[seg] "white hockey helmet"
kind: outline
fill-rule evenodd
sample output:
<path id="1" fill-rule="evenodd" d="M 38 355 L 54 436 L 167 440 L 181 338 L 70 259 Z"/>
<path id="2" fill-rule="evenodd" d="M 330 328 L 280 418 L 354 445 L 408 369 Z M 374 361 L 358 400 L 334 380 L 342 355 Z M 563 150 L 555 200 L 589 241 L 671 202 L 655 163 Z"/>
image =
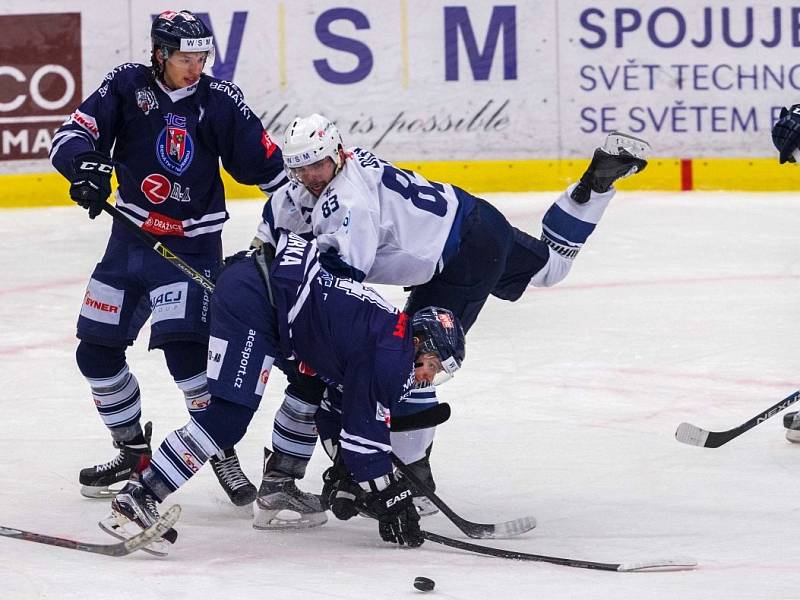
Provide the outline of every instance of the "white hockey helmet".
<path id="1" fill-rule="evenodd" d="M 284 142 L 282 150 L 284 163 L 288 173 L 292 177 L 292 169 L 294 169 L 312 164 L 329 157 L 335 162 L 337 174 L 342 165 L 339 149 L 343 146 L 342 138 L 335 124 L 325 117 L 316 113 L 306 117 L 297 117 L 288 126 L 284 135 Z"/>

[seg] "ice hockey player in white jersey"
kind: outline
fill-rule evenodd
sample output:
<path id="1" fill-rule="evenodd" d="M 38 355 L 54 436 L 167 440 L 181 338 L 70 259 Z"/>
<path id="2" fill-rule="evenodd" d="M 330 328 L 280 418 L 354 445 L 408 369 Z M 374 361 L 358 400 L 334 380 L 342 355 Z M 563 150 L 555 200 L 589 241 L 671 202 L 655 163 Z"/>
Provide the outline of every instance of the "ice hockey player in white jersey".
<path id="1" fill-rule="evenodd" d="M 335 124 L 320 114 L 293 120 L 285 132 L 283 158 L 290 182 L 276 192 L 266 204 L 254 244 L 275 244 L 279 228 L 317 239 L 322 265 L 331 273 L 361 281 L 411 287 L 405 311 L 410 314 L 429 304 L 445 307 L 458 316 L 466 332 L 472 326 L 489 295 L 514 302 L 530 286 L 548 287 L 562 281 L 614 195 L 613 182 L 644 170 L 649 143 L 621 132 L 610 133 L 603 147 L 597 149 L 590 164 L 578 183 L 569 186 L 543 216 L 541 239 L 511 226 L 502 214 L 488 202 L 450 184 L 431 181 L 412 171 L 404 170 L 360 147 L 345 148 Z M 277 416 L 272 440 L 276 455 L 290 455 L 298 461 L 308 460 L 314 448 L 312 430 L 296 426 L 298 415 L 314 415 L 319 399 L 288 394 Z M 393 449 L 431 488 L 435 488 L 429 463 L 433 429 L 392 435 Z M 437 401 L 432 387 L 416 390 L 407 405 L 423 410 Z M 427 509 L 422 499 L 417 507 Z"/>

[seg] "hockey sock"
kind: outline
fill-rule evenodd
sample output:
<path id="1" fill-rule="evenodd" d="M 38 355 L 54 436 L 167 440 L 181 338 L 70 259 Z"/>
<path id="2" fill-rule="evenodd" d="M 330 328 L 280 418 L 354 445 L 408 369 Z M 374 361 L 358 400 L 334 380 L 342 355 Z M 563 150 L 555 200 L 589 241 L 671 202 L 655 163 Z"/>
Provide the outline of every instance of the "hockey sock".
<path id="1" fill-rule="evenodd" d="M 170 342 L 162 345 L 167 366 L 177 385 L 184 395 L 185 401 L 190 414 L 208 407 L 211 396 L 207 388 L 206 372 L 207 348 L 203 344 L 180 342 Z"/>
<path id="2" fill-rule="evenodd" d="M 305 467 L 312 455 L 317 439 L 317 432 L 314 419 L 318 406 L 304 401 L 289 394 L 288 389 L 282 404 L 275 416 L 273 429 L 272 444 L 275 451 L 291 456 L 300 461 L 294 461 L 291 475 L 297 478 L 302 478 L 305 473 Z"/>

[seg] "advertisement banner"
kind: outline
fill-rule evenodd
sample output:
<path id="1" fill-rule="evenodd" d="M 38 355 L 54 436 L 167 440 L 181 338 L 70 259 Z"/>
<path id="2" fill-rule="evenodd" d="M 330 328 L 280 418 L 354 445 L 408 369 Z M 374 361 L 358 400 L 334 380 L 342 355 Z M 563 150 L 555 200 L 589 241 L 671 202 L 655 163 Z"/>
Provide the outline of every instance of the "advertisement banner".
<path id="1" fill-rule="evenodd" d="M 53 133 L 83 97 L 82 64 L 81 14 L 74 13 L 50 14 L 0 15 L 0 72 L 0 161 L 47 158 Z"/>

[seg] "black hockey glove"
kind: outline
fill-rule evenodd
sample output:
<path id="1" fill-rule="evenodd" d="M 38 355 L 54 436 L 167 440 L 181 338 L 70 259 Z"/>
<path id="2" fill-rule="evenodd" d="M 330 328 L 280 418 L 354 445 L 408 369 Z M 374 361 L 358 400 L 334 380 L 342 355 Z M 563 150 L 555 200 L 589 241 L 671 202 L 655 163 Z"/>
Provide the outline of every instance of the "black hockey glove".
<path id="1" fill-rule="evenodd" d="M 367 493 L 364 502 L 366 511 L 379 520 L 379 534 L 384 541 L 412 547 L 419 547 L 424 541 L 419 525 L 420 517 L 412 501 L 413 495 L 406 482 L 396 478 L 390 473 L 391 482 L 385 489 Z"/>
<path id="2" fill-rule="evenodd" d="M 323 507 L 332 511 L 339 520 L 347 520 L 357 515 L 362 504 L 365 493 L 362 489 L 352 478 L 345 466 L 338 462 L 323 472 L 323 487 L 321 495 Z"/>
<path id="3" fill-rule="evenodd" d="M 779 158 L 781 164 L 788 162 L 796 162 L 792 154 L 800 145 L 800 104 L 795 104 L 790 109 L 782 108 L 779 119 L 774 125 L 772 129 L 772 135 L 773 143 L 780 153 Z"/>
<path id="4" fill-rule="evenodd" d="M 77 155 L 73 160 L 73 176 L 70 188 L 70 198 L 84 208 L 88 210 L 90 219 L 94 219 L 102 212 L 102 208 L 111 193 L 111 180 L 113 165 L 108 157 L 96 151 L 89 151 Z"/>

